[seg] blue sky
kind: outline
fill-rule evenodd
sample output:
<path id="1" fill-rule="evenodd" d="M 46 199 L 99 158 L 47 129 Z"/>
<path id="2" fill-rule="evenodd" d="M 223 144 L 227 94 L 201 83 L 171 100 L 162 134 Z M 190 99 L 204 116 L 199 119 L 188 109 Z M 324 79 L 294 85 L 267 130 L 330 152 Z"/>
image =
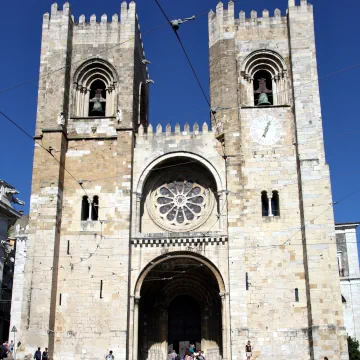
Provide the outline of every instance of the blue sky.
<path id="1" fill-rule="evenodd" d="M 360 187 L 359 177 L 360 171 L 358 165 L 360 125 L 358 112 L 359 96 L 359 89 L 357 81 L 360 77 L 360 67 L 320 80 L 321 96 L 327 161 L 330 166 L 334 201 L 338 200 Z M 156 82 L 151 88 L 150 107 L 150 123 L 155 124 L 194 122 L 201 123 L 208 120 L 207 105 L 197 85 L 179 45 L 171 31 L 166 25 L 144 37 L 146 56 L 153 63 L 149 66 L 151 78 Z M 35 1 L 7 1 L 2 4 L 1 39 L 1 75 L 0 90 L 4 89 L 25 81 L 37 78 L 39 66 L 42 14 L 50 10 L 52 1 L 47 0 Z M 360 11 L 360 2 L 356 0 L 336 1 L 314 0 L 318 64 L 320 77 L 360 62 L 360 48 L 354 40 L 358 35 L 358 15 Z M 33 148 L 33 142 L 12 125 L 1 118 L 1 139 L 0 143 L 1 163 L 0 177 L 13 185 L 21 192 L 20 198 L 26 201 L 26 212 L 28 208 L 31 186 L 31 179 Z M 37 80 L 13 91 L 0 95 L 0 109 L 30 133 L 34 133 L 36 114 Z M 182 27 L 179 33 L 203 85 L 208 93 L 209 81 L 208 62 L 207 14 Z M 159 0 L 171 19 L 201 14 L 216 6 L 216 0 Z M 73 14 L 77 19 L 83 12 L 88 20 L 92 14 L 96 14 L 99 20 L 104 12 L 110 17 L 120 11 L 120 0 L 97 1 L 93 0 L 73 0 L 71 4 Z M 146 31 L 158 25 L 164 24 L 164 19 L 153 0 L 137 0 L 137 9 L 142 31 Z M 236 14 L 243 9 L 249 15 L 252 8 L 260 14 L 266 8 L 272 13 L 277 6 L 284 13 L 287 6 L 287 0 L 239 0 L 235 5 Z M 335 218 L 337 222 L 360 221 L 359 205 L 360 192 L 335 207 Z M 353 134 L 342 135 L 359 130 Z"/>

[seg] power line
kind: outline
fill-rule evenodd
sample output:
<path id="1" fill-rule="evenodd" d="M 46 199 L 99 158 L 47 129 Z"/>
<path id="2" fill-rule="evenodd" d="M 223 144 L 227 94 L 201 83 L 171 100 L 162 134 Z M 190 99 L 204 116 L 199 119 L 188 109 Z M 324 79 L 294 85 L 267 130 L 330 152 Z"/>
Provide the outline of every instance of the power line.
<path id="1" fill-rule="evenodd" d="M 126 40 L 97 53 L 96 55 L 78 60 L 69 64 L 51 71 L 47 72 L 46 74 L 37 76 L 37 77 L 30 80 L 25 81 L 9 88 L 0 91 L 0 95 L 14 90 L 30 83 L 37 81 L 54 73 L 58 72 L 78 63 L 84 62 L 84 61 L 95 58 L 99 55 L 107 52 L 115 48 L 120 46 L 129 41 L 135 39 L 135 36 L 132 37 Z M 164 25 L 159 25 L 143 33 L 141 33 L 142 36 L 152 32 L 162 27 Z"/>
<path id="2" fill-rule="evenodd" d="M 134 36 L 120 43 L 110 47 L 102 51 L 96 52 L 98 53 L 94 55 L 89 57 L 85 57 L 77 61 L 72 62 L 69 64 L 59 68 L 53 70 L 41 76 L 40 75 L 35 78 L 28 80 L 13 86 L 6 89 L 0 90 L 0 95 L 14 90 L 35 81 L 37 81 L 44 77 L 49 76 L 50 74 L 58 72 L 78 63 L 80 63 L 90 59 L 96 58 L 96 57 L 113 49 L 122 45 L 127 42 L 136 38 L 136 36 Z M 151 29 L 140 33 L 142 37 L 143 36 L 146 35 L 164 26 L 165 25 L 158 25 Z M 201 17 L 208 14 L 208 10 L 198 15 L 195 16 L 197 17 Z M 240 0 L 235 0 L 234 3 L 238 2 Z"/>

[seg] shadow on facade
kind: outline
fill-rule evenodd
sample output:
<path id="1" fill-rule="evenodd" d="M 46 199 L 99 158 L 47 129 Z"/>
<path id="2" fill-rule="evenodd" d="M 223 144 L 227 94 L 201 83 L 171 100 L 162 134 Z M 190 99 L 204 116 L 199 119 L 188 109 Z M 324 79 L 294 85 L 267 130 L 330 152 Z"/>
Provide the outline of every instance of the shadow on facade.
<path id="1" fill-rule="evenodd" d="M 190 343 L 194 343 L 197 347 L 205 351 L 209 360 L 218 359 L 222 348 L 222 307 L 218 283 L 212 271 L 205 265 L 194 259 L 184 257 L 170 258 L 155 266 L 147 275 L 142 284 L 139 313 L 139 340 L 138 359 L 145 360 L 166 359 L 166 354 L 173 349 L 178 353 L 183 356 Z"/>

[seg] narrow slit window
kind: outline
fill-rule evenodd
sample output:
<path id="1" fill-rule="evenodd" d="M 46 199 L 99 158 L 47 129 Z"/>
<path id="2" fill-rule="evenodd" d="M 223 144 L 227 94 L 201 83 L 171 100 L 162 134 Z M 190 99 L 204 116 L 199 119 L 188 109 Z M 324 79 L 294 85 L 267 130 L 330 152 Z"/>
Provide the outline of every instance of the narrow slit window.
<path id="1" fill-rule="evenodd" d="M 61 307 L 62 303 L 62 295 L 60 292 L 59 297 L 59 304 Z"/>
<path id="2" fill-rule="evenodd" d="M 295 302 L 299 302 L 299 293 L 298 288 L 295 288 Z"/>
<path id="3" fill-rule="evenodd" d="M 68 240 L 67 243 L 67 255 L 71 254 L 70 253 L 70 240 Z"/>
<path id="4" fill-rule="evenodd" d="M 81 218 L 82 221 L 87 221 L 89 218 L 89 205 L 88 196 L 83 196 L 82 201 Z"/>
<path id="5" fill-rule="evenodd" d="M 262 216 L 269 216 L 269 203 L 267 193 L 268 192 L 264 191 L 261 194 L 262 212 Z"/>
<path id="6" fill-rule="evenodd" d="M 103 280 L 101 280 L 100 283 L 100 299 L 104 298 L 103 297 L 102 294 L 103 296 Z"/>
<path id="7" fill-rule="evenodd" d="M 272 200 L 271 198 L 272 206 L 272 212 L 273 216 L 280 216 L 280 210 L 279 195 L 278 191 L 273 191 L 272 194 Z"/>
<path id="8" fill-rule="evenodd" d="M 246 290 L 249 290 L 248 273 L 246 271 Z"/>
<path id="9" fill-rule="evenodd" d="M 97 221 L 99 218 L 99 198 L 98 196 L 94 196 L 93 199 L 93 201 L 91 205 L 92 207 L 91 218 L 93 221 Z"/>

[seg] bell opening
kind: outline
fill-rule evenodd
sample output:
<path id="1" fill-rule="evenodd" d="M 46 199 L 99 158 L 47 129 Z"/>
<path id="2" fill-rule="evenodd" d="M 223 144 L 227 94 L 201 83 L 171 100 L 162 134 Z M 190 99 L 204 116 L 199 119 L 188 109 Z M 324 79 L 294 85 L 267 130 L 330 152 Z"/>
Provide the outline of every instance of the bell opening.
<path id="1" fill-rule="evenodd" d="M 97 80 L 92 83 L 90 88 L 90 92 L 89 111 L 88 116 L 105 116 L 106 112 L 106 88 L 104 83 L 100 80 Z"/>
<path id="2" fill-rule="evenodd" d="M 256 106 L 266 106 L 273 105 L 273 100 L 272 81 L 271 74 L 264 70 L 260 70 L 255 74 L 253 83 L 254 89 L 254 102 Z"/>

